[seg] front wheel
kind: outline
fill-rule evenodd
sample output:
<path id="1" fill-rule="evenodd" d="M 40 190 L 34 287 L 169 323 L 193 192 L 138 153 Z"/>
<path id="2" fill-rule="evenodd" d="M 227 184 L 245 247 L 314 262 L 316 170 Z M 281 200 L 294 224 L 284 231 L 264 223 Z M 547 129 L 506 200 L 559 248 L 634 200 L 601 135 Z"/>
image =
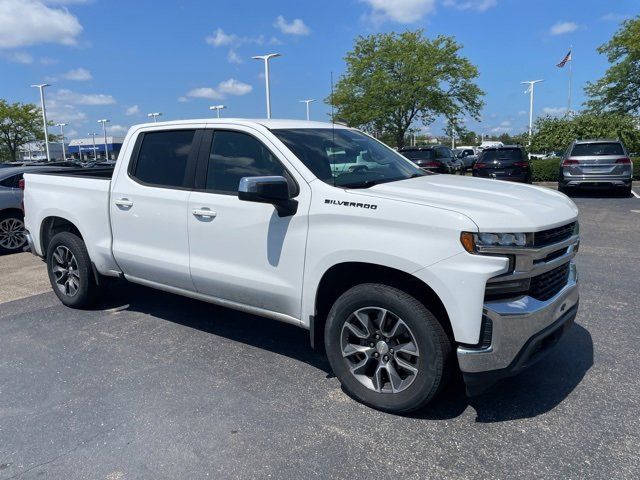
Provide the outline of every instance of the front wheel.
<path id="1" fill-rule="evenodd" d="M 74 308 L 82 308 L 90 306 L 96 297 L 98 287 L 92 269 L 90 258 L 83 240 L 73 233 L 67 232 L 62 232 L 55 235 L 48 245 L 46 258 L 48 274 L 54 292 L 64 305 Z"/>
<path id="2" fill-rule="evenodd" d="M 403 291 L 382 284 L 363 284 L 352 288 L 339 297 L 331 309 L 325 328 L 325 344 L 328 358 L 334 372 L 348 394 L 357 400 L 376 409 L 396 413 L 406 413 L 419 409 L 433 399 L 441 387 L 451 349 L 451 344 L 441 325 L 430 311 L 420 302 Z"/>

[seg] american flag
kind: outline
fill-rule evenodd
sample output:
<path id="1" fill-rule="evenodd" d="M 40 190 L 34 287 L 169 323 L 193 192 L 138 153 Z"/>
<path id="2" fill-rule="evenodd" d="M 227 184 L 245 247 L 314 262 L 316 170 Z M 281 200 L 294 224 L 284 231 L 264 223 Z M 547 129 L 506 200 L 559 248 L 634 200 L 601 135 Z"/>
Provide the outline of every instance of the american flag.
<path id="1" fill-rule="evenodd" d="M 562 68 L 570 61 L 572 60 L 572 52 L 570 49 L 569 51 L 566 55 L 561 61 L 561 62 L 557 64 L 557 67 Z"/>

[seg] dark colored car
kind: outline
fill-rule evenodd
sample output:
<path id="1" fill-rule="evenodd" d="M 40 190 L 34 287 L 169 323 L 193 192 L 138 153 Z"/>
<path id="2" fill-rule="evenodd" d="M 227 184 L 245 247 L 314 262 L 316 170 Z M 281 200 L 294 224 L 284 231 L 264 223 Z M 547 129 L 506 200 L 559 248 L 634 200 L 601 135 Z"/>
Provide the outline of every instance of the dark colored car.
<path id="1" fill-rule="evenodd" d="M 399 150 L 402 155 L 411 160 L 418 166 L 423 169 L 438 173 L 453 174 L 462 173 L 462 163 L 456 158 L 451 149 L 441 145 L 433 145 L 435 146 L 413 147 L 406 147 Z"/>
<path id="2" fill-rule="evenodd" d="M 526 154 L 521 146 L 503 146 L 484 149 L 479 155 L 477 161 L 474 163 L 472 172 L 474 177 L 490 178 L 504 180 L 527 183 L 531 183 L 532 179 L 531 166 Z"/>

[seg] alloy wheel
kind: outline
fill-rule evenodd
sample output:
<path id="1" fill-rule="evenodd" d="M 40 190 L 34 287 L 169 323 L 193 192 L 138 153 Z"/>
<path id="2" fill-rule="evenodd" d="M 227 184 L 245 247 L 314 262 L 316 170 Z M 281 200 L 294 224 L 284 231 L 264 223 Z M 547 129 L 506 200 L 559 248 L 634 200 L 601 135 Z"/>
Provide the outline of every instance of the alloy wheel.
<path id="1" fill-rule="evenodd" d="M 76 259 L 72 252 L 66 246 L 60 245 L 54 251 L 52 257 L 52 271 L 54 275 L 57 288 L 62 293 L 67 296 L 72 297 L 77 294 L 80 284 L 80 276 Z"/>
<path id="2" fill-rule="evenodd" d="M 341 351 L 352 375 L 362 384 L 371 390 L 381 393 L 398 393 L 409 387 L 415 379 L 418 373 L 419 349 L 414 336 L 407 324 L 398 316 L 389 310 L 378 307 L 366 307 L 353 312 L 344 323 L 341 334 Z"/>
<path id="3" fill-rule="evenodd" d="M 7 250 L 16 250 L 25 245 L 26 241 L 24 225 L 23 221 L 17 218 L 9 217 L 0 221 L 0 247 L 1 247 Z"/>

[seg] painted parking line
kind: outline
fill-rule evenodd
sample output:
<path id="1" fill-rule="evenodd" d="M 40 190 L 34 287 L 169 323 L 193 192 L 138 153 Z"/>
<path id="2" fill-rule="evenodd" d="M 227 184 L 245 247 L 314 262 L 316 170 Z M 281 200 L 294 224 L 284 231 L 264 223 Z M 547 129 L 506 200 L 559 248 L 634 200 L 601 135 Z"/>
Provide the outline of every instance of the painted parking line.
<path id="1" fill-rule="evenodd" d="M 631 192 L 634 197 L 635 195 L 635 197 L 640 199 L 640 195 L 637 193 L 632 189 Z"/>

